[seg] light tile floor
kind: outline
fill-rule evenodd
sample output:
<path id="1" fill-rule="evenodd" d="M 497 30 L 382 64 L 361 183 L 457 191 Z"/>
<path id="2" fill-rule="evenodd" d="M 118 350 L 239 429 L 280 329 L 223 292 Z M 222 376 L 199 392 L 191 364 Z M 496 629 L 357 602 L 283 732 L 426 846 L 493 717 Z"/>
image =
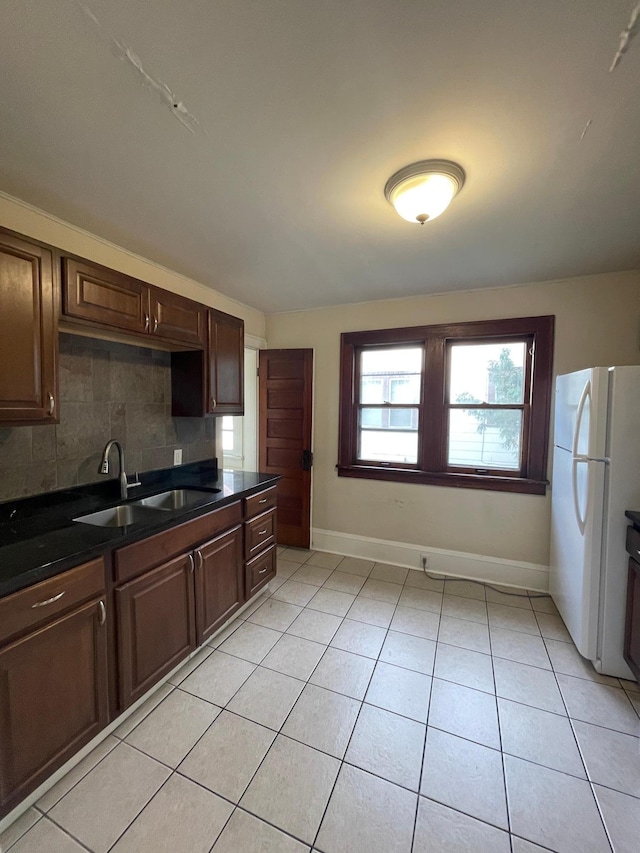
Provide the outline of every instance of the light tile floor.
<path id="1" fill-rule="evenodd" d="M 299 853 L 312 850 L 327 853 L 531 853 L 547 850 L 563 853 L 629 853 L 640 849 L 640 687 L 596 674 L 577 652 L 550 598 L 514 598 L 465 581 L 433 580 L 416 571 L 330 554 L 279 548 L 279 574 L 268 591 L 186 665 L 160 691 L 0 837 L 1 853 L 108 853 Z"/>

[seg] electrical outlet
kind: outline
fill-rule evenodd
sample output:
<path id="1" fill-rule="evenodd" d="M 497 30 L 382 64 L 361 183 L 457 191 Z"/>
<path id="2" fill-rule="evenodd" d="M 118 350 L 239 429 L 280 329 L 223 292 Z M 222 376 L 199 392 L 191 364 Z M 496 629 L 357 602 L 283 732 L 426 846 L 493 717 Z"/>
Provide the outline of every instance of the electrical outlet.
<path id="1" fill-rule="evenodd" d="M 173 460 L 174 465 L 178 465 L 182 464 L 182 458 L 183 452 L 181 448 L 179 449 L 174 449 L 174 453 Z"/>
<path id="2" fill-rule="evenodd" d="M 423 570 L 427 568 L 429 563 L 429 555 L 425 553 L 421 553 L 420 556 L 420 566 Z"/>

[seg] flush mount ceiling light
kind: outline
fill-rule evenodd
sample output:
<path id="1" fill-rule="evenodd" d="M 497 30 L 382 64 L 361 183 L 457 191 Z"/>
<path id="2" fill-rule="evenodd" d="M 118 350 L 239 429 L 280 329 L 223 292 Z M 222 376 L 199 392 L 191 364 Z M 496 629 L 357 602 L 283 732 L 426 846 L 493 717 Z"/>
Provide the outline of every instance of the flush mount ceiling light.
<path id="1" fill-rule="evenodd" d="M 395 208 L 398 214 L 407 221 L 422 224 L 437 217 L 445 210 L 464 184 L 465 174 L 462 168 L 455 163 L 443 160 L 424 160 L 405 167 L 394 174 L 386 183 L 384 192 L 387 199 Z"/>

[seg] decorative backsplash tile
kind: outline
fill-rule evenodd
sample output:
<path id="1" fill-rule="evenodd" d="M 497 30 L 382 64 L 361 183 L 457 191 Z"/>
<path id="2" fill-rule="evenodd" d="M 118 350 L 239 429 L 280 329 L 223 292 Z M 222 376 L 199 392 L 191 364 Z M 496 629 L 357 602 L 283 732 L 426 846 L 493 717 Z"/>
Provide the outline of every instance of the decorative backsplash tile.
<path id="1" fill-rule="evenodd" d="M 118 439 L 124 447 L 127 474 L 172 466 L 174 449 L 183 448 L 183 463 L 215 457 L 215 418 L 171 418 L 170 353 L 66 334 L 60 334 L 60 423 L 55 426 L 0 428 L 0 501 L 36 494 L 60 488 L 103 480 L 97 466 L 104 446 L 110 438 Z M 112 476 L 117 476 L 117 460 L 114 452 Z"/>

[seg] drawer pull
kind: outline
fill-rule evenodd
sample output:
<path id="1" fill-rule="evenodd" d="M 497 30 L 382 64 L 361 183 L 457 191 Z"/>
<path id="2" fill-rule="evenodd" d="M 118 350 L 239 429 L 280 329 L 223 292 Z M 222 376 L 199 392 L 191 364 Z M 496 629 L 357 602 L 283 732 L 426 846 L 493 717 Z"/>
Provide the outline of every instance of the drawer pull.
<path id="1" fill-rule="evenodd" d="M 260 536 L 264 535 L 267 533 L 267 529 L 263 529 L 265 530 L 258 531 L 258 534 L 256 535 Z"/>
<path id="2" fill-rule="evenodd" d="M 261 575 L 267 572 L 268 570 L 268 568 L 266 566 L 265 568 L 259 571 L 258 574 Z"/>
<path id="3" fill-rule="evenodd" d="M 99 617 L 99 625 L 102 626 L 106 623 L 106 607 L 103 601 L 101 599 L 98 603 Z"/>
<path id="4" fill-rule="evenodd" d="M 62 591 L 62 592 L 50 598 L 40 602 L 37 602 L 32 605 L 32 609 L 49 605 L 61 599 L 64 595 L 66 591 Z"/>
<path id="5" fill-rule="evenodd" d="M 195 552 L 198 558 L 198 567 L 200 570 L 203 568 L 203 564 L 204 564 L 202 552 L 198 548 Z"/>
<path id="6" fill-rule="evenodd" d="M 268 499 L 266 498 L 264 498 L 260 500 L 259 499 L 258 503 L 261 504 L 267 503 Z"/>
<path id="7" fill-rule="evenodd" d="M 188 556 L 190 567 L 190 571 L 192 574 L 195 570 L 195 563 L 194 559 L 193 554 L 189 554 Z"/>

